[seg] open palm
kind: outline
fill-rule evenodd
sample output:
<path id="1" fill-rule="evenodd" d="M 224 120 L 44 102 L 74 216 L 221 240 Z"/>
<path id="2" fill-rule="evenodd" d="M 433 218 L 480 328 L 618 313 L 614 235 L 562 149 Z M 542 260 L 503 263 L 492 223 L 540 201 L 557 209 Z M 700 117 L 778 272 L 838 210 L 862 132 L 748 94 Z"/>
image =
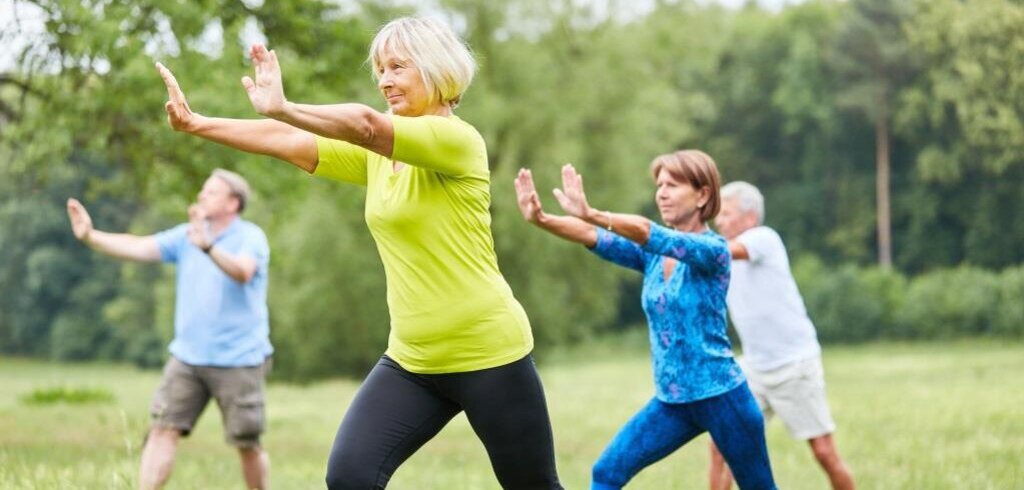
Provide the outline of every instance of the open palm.
<path id="1" fill-rule="evenodd" d="M 79 240 L 86 240 L 91 232 L 93 228 L 91 217 L 83 205 L 77 200 L 73 198 L 69 198 L 67 202 L 67 211 L 74 236 Z"/>
<path id="2" fill-rule="evenodd" d="M 562 176 L 563 184 L 562 189 L 554 189 L 553 192 L 560 205 L 566 213 L 579 218 L 585 219 L 590 210 L 583 188 L 583 181 L 582 176 L 577 173 L 574 167 L 570 164 L 567 164 L 562 167 Z"/>
<path id="3" fill-rule="evenodd" d="M 524 219 L 532 223 L 537 223 L 543 214 L 541 203 L 537 194 L 530 170 L 524 169 L 520 169 L 519 173 L 514 182 L 517 196 L 517 203 Z"/>
<path id="4" fill-rule="evenodd" d="M 261 44 L 253 44 L 249 53 L 255 69 L 254 79 L 247 76 L 242 78 L 242 83 L 255 110 L 262 115 L 270 116 L 282 110 L 285 101 L 281 71 L 275 52 L 269 51 Z"/>
<path id="5" fill-rule="evenodd" d="M 160 63 L 156 63 L 156 67 L 164 82 L 168 93 L 168 100 L 165 104 L 165 110 L 168 115 L 168 122 L 174 130 L 188 132 L 192 127 L 196 118 L 196 114 L 192 112 L 182 91 L 175 77 L 172 72 Z"/>

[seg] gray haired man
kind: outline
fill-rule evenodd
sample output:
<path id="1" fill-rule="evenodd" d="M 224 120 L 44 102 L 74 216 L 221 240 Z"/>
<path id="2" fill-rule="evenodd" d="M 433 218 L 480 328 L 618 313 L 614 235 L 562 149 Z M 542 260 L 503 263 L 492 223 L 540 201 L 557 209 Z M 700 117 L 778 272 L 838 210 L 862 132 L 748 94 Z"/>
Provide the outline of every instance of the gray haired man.
<path id="1" fill-rule="evenodd" d="M 835 429 L 826 397 L 820 345 L 791 271 L 785 245 L 776 231 L 763 225 L 764 211 L 763 197 L 756 187 L 746 182 L 733 182 L 721 187 L 722 208 L 715 221 L 718 230 L 728 241 L 733 261 L 731 281 L 727 301 L 730 316 L 740 338 L 743 354 L 740 363 L 756 399 L 766 416 L 777 414 L 794 438 L 807 440 L 818 462 L 826 472 L 834 489 L 849 490 L 855 488 L 852 474 L 838 453 L 832 435 Z M 711 490 L 730 489 L 732 476 L 720 453 L 712 442 L 710 481 Z"/>

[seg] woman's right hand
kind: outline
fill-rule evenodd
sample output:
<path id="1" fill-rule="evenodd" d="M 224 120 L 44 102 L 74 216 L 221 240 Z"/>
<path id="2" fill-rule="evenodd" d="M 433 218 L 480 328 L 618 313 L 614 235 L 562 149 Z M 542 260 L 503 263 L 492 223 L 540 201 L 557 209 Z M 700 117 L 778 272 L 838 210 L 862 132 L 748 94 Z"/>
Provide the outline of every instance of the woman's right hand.
<path id="1" fill-rule="evenodd" d="M 73 233 L 76 238 L 81 241 L 87 242 L 93 229 L 93 225 L 89 214 L 82 204 L 77 200 L 73 198 L 69 198 L 67 202 L 67 210 Z"/>
<path id="2" fill-rule="evenodd" d="M 189 132 L 193 130 L 199 115 L 192 112 L 183 93 L 174 76 L 169 69 L 160 63 L 156 63 L 156 67 L 160 74 L 166 86 L 169 100 L 165 104 L 165 109 L 168 115 L 168 121 L 171 127 L 176 131 Z"/>
<path id="3" fill-rule="evenodd" d="M 540 222 L 544 214 L 541 205 L 532 177 L 531 171 L 527 169 L 520 169 L 519 173 L 514 182 L 517 196 L 517 203 L 524 218 L 529 222 L 536 224 Z"/>

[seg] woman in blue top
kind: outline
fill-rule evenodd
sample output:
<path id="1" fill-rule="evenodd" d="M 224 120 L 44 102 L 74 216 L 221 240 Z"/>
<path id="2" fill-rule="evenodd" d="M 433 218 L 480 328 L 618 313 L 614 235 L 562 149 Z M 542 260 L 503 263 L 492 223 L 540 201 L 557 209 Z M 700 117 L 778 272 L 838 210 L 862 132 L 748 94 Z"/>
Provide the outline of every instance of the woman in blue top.
<path id="1" fill-rule="evenodd" d="M 730 257 L 725 239 L 708 229 L 706 222 L 715 217 L 720 207 L 718 170 L 709 155 L 696 150 L 684 150 L 656 157 L 650 167 L 657 186 L 655 197 L 665 227 L 640 216 L 598 211 L 587 204 L 581 177 L 570 164 L 562 168 L 563 188 L 553 191 L 561 206 L 570 216 L 557 216 L 544 213 L 529 170 L 521 170 L 515 182 L 520 210 L 527 221 L 564 239 L 583 244 L 604 259 L 644 273 L 642 304 L 649 326 L 656 396 L 621 429 L 594 465 L 592 489 L 619 489 L 643 468 L 663 458 L 703 432 L 709 432 L 731 468 L 739 468 L 735 479 L 742 489 L 775 489 L 766 447 L 763 420 L 756 403 L 734 358 L 726 332 L 726 297 L 730 273 Z"/>

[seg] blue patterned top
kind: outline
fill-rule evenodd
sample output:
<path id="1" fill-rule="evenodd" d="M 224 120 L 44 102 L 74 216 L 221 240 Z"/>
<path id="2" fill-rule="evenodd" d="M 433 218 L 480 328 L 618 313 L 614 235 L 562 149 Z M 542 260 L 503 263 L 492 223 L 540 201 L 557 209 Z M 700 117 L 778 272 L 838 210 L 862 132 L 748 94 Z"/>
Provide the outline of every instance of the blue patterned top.
<path id="1" fill-rule="evenodd" d="M 597 242 L 592 251 L 606 260 L 644 273 L 642 305 L 648 321 L 656 395 L 659 400 L 668 403 L 686 403 L 711 397 L 727 392 L 743 383 L 745 379 L 733 356 L 726 330 L 726 296 L 729 284 L 731 260 L 725 239 L 713 232 L 689 233 L 675 231 L 652 222 L 650 238 L 644 246 L 596 226 Z M 665 281 L 663 270 L 666 255 L 678 261 L 669 279 Z"/>

